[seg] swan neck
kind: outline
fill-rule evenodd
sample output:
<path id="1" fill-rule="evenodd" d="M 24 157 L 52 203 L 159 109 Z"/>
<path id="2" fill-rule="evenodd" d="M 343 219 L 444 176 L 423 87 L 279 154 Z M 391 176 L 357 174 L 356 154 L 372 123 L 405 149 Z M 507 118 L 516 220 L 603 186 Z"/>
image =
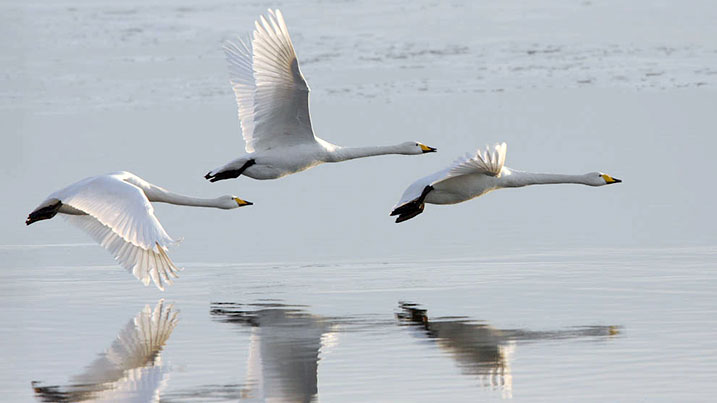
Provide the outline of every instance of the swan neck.
<path id="1" fill-rule="evenodd" d="M 155 187 L 145 192 L 147 197 L 151 202 L 159 202 L 177 205 L 188 206 L 204 207 L 221 208 L 220 199 L 209 199 L 192 197 L 174 193 L 158 187 Z"/>
<path id="2" fill-rule="evenodd" d="M 393 154 L 402 154 L 400 147 L 396 145 L 392 145 L 390 146 L 378 146 L 356 147 L 343 147 L 335 149 L 332 153 L 330 162 L 337 162 L 366 157 Z"/>
<path id="3" fill-rule="evenodd" d="M 584 175 L 553 174 L 543 173 L 534 173 L 511 170 L 501 175 L 501 183 L 502 187 L 520 187 L 532 185 L 549 184 L 582 184 L 587 185 L 587 183 Z"/>

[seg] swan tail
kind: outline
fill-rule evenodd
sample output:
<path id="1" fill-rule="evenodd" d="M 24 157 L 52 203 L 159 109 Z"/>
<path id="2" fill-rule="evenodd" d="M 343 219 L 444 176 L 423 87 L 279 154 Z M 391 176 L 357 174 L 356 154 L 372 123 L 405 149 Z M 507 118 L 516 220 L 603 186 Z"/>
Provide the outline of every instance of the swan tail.
<path id="1" fill-rule="evenodd" d="M 228 179 L 233 179 L 239 177 L 246 169 L 255 164 L 255 159 L 249 159 L 242 164 L 239 168 L 236 168 L 237 164 L 234 161 L 222 167 L 209 172 L 203 177 L 211 182 L 213 182 Z"/>

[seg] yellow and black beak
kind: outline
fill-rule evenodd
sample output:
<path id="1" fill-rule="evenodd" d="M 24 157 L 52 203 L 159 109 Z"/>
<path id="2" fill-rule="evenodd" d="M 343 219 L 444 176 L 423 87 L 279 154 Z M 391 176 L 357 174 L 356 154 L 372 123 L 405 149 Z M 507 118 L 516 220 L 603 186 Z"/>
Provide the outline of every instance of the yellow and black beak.
<path id="1" fill-rule="evenodd" d="M 622 180 L 615 178 L 612 177 L 606 174 L 603 174 L 602 177 L 605 181 L 607 184 L 620 183 L 622 182 Z"/>
<path id="2" fill-rule="evenodd" d="M 419 143 L 419 145 L 423 153 L 436 152 L 437 150 L 436 148 L 430 147 L 423 144 Z"/>
<path id="3" fill-rule="evenodd" d="M 253 203 L 248 201 L 246 201 L 236 197 L 233 198 L 233 199 L 240 207 L 243 206 L 253 205 Z"/>

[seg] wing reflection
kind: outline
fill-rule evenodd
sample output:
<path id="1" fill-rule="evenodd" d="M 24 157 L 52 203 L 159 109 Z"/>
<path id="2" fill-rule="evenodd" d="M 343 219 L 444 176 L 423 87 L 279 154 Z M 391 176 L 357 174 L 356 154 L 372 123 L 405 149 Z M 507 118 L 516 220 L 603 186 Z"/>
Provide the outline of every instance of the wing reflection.
<path id="1" fill-rule="evenodd" d="M 228 303 L 214 303 L 210 314 L 221 318 L 222 322 L 251 326 L 251 342 L 246 379 L 247 387 L 242 393 L 242 399 L 275 402 L 309 402 L 314 400 L 318 392 L 317 381 L 318 362 L 320 358 L 320 353 L 335 342 L 337 336 L 333 330 L 335 326 L 326 318 L 310 314 L 299 308 L 280 304 L 243 305 Z"/>
<path id="2" fill-rule="evenodd" d="M 423 335 L 433 340 L 455 360 L 458 366 L 464 374 L 478 377 L 484 386 L 501 390 L 504 398 L 512 397 L 512 377 L 510 365 L 515 349 L 516 343 L 521 342 L 587 337 L 604 337 L 619 334 L 615 326 L 600 326 L 578 327 L 567 330 L 553 331 L 533 331 L 510 329 L 501 330 L 484 323 L 480 323 L 463 318 L 440 318 L 429 320 L 426 314 L 427 310 L 411 303 L 398 303 L 401 311 L 396 315 L 401 323 L 420 328 Z"/>
<path id="3" fill-rule="evenodd" d="M 171 304 L 165 305 L 161 299 L 152 311 L 149 304 L 133 318 L 127 324 L 119 333 L 110 347 L 88 366 L 85 372 L 72 378 L 67 386 L 40 386 L 40 382 L 33 382 L 33 388 L 38 399 L 47 402 L 74 402 L 79 401 L 136 402 L 159 401 L 159 394 L 166 384 L 168 369 L 162 365 L 160 353 L 177 324 L 177 313 Z"/>

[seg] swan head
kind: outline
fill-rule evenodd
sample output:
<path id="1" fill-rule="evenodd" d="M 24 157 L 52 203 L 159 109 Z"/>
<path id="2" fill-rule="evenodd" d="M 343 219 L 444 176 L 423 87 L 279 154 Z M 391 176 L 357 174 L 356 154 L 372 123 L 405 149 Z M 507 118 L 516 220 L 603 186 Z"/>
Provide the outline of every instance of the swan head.
<path id="1" fill-rule="evenodd" d="M 411 141 L 400 143 L 399 147 L 401 148 L 402 154 L 413 155 L 421 154 L 425 153 L 436 152 L 437 150 L 436 148 L 430 147 L 426 145 L 419 142 Z"/>
<path id="2" fill-rule="evenodd" d="M 222 196 L 218 198 L 218 207 L 224 209 L 232 209 L 245 206 L 253 205 L 253 203 L 239 198 L 235 196 L 231 195 L 225 195 L 227 196 Z"/>
<path id="3" fill-rule="evenodd" d="M 602 172 L 592 172 L 585 175 L 586 179 L 586 184 L 592 186 L 602 186 L 610 184 L 619 183 L 623 181 L 613 177 L 609 175 Z"/>

